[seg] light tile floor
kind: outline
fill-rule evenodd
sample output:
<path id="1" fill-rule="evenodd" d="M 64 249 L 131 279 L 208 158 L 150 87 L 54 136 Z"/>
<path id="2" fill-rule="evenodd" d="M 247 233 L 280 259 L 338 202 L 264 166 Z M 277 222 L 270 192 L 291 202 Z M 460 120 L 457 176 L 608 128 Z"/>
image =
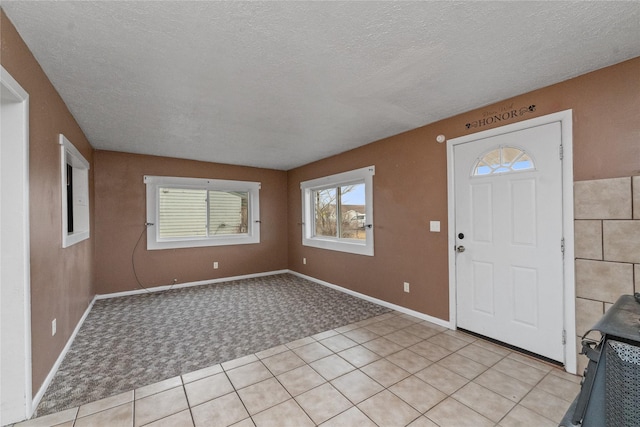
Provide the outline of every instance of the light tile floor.
<path id="1" fill-rule="evenodd" d="M 58 426 L 71 427 L 94 426 L 176 426 L 296 426 L 409 426 L 413 427 L 446 426 L 537 426 L 557 426 L 571 402 L 579 391 L 580 378 L 566 373 L 559 368 L 466 334 L 444 328 L 408 315 L 392 312 L 207 368 L 54 414 L 20 423 L 15 426 Z"/>

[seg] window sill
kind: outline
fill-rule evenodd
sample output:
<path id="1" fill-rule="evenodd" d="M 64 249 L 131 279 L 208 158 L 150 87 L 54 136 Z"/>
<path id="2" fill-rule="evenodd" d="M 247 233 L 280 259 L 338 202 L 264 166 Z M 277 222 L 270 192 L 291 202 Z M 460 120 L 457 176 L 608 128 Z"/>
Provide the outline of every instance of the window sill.
<path id="1" fill-rule="evenodd" d="M 157 250 L 183 248 L 208 247 L 213 246 L 243 245 L 241 244 L 256 244 L 260 243 L 259 236 L 250 236 L 245 235 L 241 236 L 229 236 L 222 238 L 181 239 L 164 240 L 152 241 L 148 241 L 147 250 Z M 150 233 L 154 233 L 155 226 L 151 226 L 148 231 Z"/>
<path id="2" fill-rule="evenodd" d="M 332 239 L 324 239 L 320 238 L 306 239 L 303 239 L 303 246 L 313 247 L 323 249 L 355 254 L 369 256 L 374 256 L 374 251 L 372 245 L 355 241 L 340 241 Z"/>
<path id="3" fill-rule="evenodd" d="M 63 236 L 62 247 L 66 248 L 76 244 L 82 241 L 89 239 L 91 233 L 87 230 L 88 231 L 82 231 L 69 234 Z"/>

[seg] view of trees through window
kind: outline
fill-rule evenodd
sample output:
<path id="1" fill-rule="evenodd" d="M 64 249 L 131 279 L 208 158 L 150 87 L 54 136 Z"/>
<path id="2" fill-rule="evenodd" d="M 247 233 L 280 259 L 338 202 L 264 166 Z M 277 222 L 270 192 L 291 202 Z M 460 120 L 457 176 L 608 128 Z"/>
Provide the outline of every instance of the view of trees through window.
<path id="1" fill-rule="evenodd" d="M 365 183 L 357 183 L 359 184 L 348 185 L 314 191 L 313 195 L 315 207 L 315 235 L 348 239 L 366 240 L 365 226 L 366 222 L 365 211 L 364 193 L 365 187 Z"/>

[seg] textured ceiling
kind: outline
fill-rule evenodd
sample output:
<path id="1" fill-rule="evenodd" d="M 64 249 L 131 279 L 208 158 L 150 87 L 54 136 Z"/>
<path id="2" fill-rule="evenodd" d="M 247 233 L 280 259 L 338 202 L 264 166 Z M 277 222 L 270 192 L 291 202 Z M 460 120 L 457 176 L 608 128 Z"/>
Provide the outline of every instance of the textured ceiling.
<path id="1" fill-rule="evenodd" d="M 640 55 L 640 2 L 248 2 L 124 1 L 2 1 L 2 6 L 81 126 L 94 148 L 287 170 L 395 134 Z"/>

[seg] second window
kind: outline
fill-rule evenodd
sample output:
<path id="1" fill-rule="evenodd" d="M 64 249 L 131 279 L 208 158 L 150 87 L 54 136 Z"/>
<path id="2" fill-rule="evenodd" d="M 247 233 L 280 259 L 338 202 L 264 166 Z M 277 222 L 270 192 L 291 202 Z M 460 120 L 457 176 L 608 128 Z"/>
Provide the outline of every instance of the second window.
<path id="1" fill-rule="evenodd" d="M 373 256 L 373 222 L 372 179 L 375 169 L 371 166 L 364 168 L 307 181 L 301 183 L 303 202 L 303 245 L 333 250 Z"/>

